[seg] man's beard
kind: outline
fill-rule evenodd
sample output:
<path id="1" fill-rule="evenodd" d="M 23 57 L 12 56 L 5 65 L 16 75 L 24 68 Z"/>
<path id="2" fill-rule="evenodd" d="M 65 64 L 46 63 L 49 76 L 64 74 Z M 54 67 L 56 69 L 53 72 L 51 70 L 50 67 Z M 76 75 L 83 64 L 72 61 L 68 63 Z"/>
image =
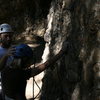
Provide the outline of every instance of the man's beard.
<path id="1" fill-rule="evenodd" d="M 1 40 L 0 43 L 1 41 L 2 47 L 7 48 L 9 48 L 11 46 L 12 40 L 8 41 Z"/>

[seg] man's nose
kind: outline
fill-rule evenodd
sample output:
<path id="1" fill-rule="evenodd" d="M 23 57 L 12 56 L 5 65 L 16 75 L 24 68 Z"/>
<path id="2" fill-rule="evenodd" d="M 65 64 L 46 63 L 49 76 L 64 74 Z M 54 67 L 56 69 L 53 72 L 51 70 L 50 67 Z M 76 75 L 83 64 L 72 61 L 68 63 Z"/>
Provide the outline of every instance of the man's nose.
<path id="1" fill-rule="evenodd" d="M 13 37 L 9 36 L 8 35 L 7 40 L 11 40 L 11 38 Z"/>

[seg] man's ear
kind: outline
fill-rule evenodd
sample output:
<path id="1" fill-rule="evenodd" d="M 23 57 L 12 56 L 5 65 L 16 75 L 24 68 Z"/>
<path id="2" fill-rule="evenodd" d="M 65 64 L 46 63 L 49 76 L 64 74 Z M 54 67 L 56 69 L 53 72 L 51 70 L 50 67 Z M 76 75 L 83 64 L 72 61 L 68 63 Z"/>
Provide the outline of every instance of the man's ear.
<path id="1" fill-rule="evenodd" d="M 0 35 L 0 42 L 2 42 L 1 33 Z"/>

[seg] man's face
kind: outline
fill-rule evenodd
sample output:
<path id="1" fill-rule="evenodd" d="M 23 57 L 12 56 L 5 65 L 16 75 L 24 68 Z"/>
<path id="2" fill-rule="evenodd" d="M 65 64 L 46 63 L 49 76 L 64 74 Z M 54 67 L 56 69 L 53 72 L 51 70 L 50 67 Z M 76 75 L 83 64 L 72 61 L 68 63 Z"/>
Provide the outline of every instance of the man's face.
<path id="1" fill-rule="evenodd" d="M 9 48 L 12 42 L 12 38 L 13 34 L 11 33 L 4 33 L 0 34 L 0 41 L 2 46 L 6 48 Z"/>

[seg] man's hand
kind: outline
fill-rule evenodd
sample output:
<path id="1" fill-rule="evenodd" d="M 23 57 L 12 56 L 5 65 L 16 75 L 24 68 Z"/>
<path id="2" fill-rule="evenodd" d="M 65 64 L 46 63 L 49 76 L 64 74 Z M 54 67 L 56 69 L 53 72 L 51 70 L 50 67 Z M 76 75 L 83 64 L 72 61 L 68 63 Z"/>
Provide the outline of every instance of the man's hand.
<path id="1" fill-rule="evenodd" d="M 16 48 L 15 50 L 15 47 L 10 47 L 12 48 L 9 48 L 6 54 L 4 55 L 8 57 L 10 56 L 13 56 L 15 52 Z"/>
<path id="2" fill-rule="evenodd" d="M 8 51 L 7 49 L 7 53 L 0 59 L 0 71 L 5 67 L 7 60 L 9 56 L 13 56 L 14 52 L 15 54 L 15 49 L 16 48 L 12 47 L 11 48 L 10 47 Z"/>

